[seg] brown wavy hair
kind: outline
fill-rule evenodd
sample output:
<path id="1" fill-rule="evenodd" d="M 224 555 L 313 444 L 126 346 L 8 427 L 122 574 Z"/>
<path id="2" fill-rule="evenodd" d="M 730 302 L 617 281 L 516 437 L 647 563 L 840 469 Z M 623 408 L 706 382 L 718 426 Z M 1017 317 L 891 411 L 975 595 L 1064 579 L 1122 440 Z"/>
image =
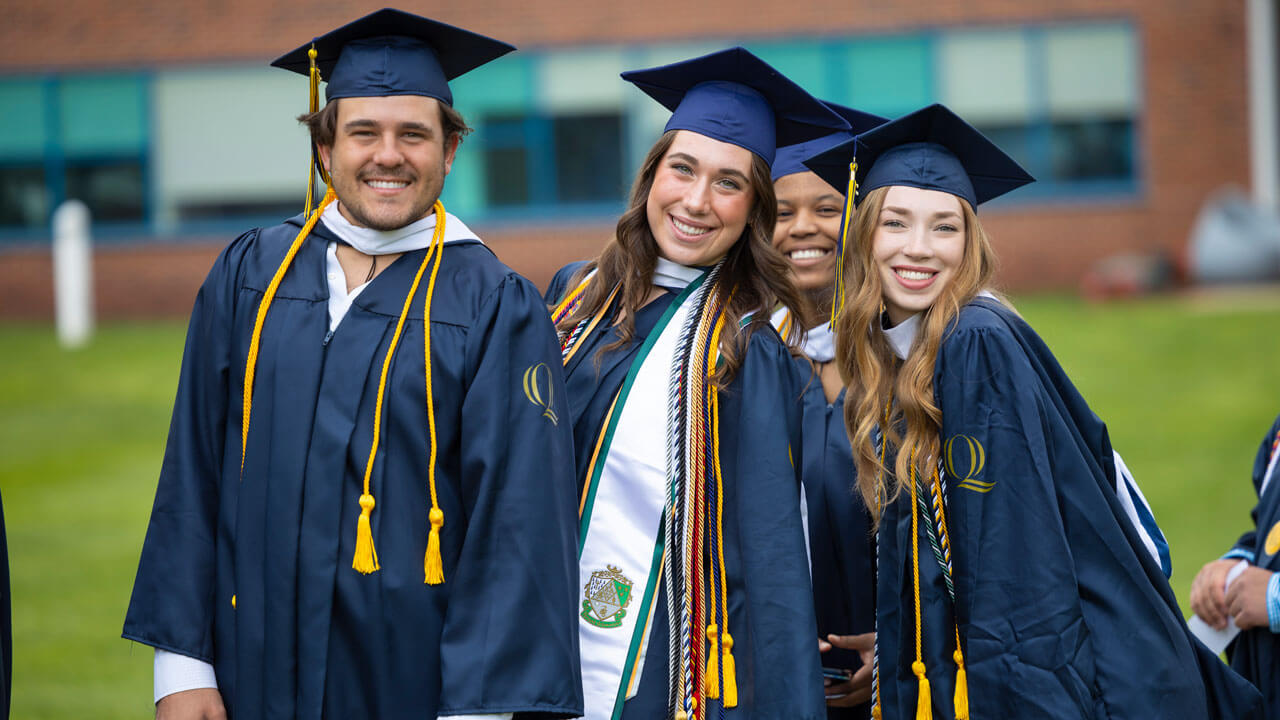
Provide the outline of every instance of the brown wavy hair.
<path id="1" fill-rule="evenodd" d="M 917 336 L 905 361 L 898 360 L 881 328 L 883 288 L 873 257 L 874 237 L 888 187 L 871 190 L 856 208 L 850 227 L 850 245 L 845 261 L 846 300 L 836 323 L 836 359 L 847 386 L 844 421 L 853 446 L 859 489 L 877 524 L 883 507 L 894 500 L 909 477 L 913 453 L 918 474 L 935 467 L 939 457 L 942 414 L 934 394 L 933 379 L 937 356 L 945 334 L 962 307 L 989 286 L 997 264 L 990 242 L 970 204 L 958 197 L 965 225 L 965 245 L 961 263 L 932 306 L 924 311 Z M 883 466 L 872 439 L 874 428 L 880 427 L 886 444 L 886 457 L 896 456 L 892 471 Z"/>
<path id="2" fill-rule="evenodd" d="M 712 378 L 716 387 L 726 387 L 740 367 L 747 343 L 752 333 L 769 326 L 771 310 L 780 302 L 795 308 L 802 300 L 790 278 L 788 262 L 771 243 L 778 211 L 769 164 L 753 153 L 749 181 L 754 197 L 742 236 L 728 251 L 716 289 L 720 302 L 727 302 L 725 326 L 722 330 L 719 349 L 724 362 Z M 677 129 L 664 133 L 646 155 L 631 190 L 627 209 L 619 219 L 614 236 L 599 255 L 577 272 L 566 287 L 572 289 L 592 270 L 597 271 L 577 309 L 556 327 L 563 333 L 602 310 L 614 286 L 619 286 L 617 305 L 619 340 L 600 349 L 600 353 L 626 345 L 635 335 L 635 315 L 652 291 L 652 277 L 658 257 L 658 247 L 648 222 L 646 204 L 659 165 L 673 143 Z M 797 342 L 797 330 L 792 329 L 789 345 Z M 754 313 L 748 325 L 741 327 L 742 318 Z"/>

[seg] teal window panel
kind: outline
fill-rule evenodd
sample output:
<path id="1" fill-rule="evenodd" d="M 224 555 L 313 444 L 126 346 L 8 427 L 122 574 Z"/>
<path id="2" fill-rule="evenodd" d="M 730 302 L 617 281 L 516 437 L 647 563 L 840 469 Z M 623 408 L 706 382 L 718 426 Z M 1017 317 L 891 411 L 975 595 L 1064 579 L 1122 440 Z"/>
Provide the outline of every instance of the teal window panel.
<path id="1" fill-rule="evenodd" d="M 0 83 L 0 160 L 37 159 L 41 157 L 48 139 L 47 129 L 49 124 L 44 96 L 44 82 L 38 79 L 23 80 L 7 80 Z"/>
<path id="2" fill-rule="evenodd" d="M 864 111 L 892 117 L 917 109 L 934 101 L 932 50 L 930 39 L 925 35 L 857 39 L 846 46 L 837 69 L 837 88 L 829 100 L 849 105 Z"/>
<path id="3" fill-rule="evenodd" d="M 804 88 L 811 94 L 822 99 L 835 99 L 826 97 L 835 90 L 829 86 L 827 63 L 822 47 L 815 43 L 769 43 L 753 44 L 749 49 L 790 79 Z"/>
<path id="4" fill-rule="evenodd" d="M 505 56 L 501 61 L 484 65 L 450 82 L 455 107 L 466 117 L 478 116 L 481 112 L 524 110 L 532 105 L 536 78 L 530 56 Z"/>
<path id="5" fill-rule="evenodd" d="M 484 206 L 483 165 L 482 149 L 468 139 L 460 145 L 449 173 L 445 180 L 441 200 L 449 212 L 466 220 L 482 210 Z"/>
<path id="6" fill-rule="evenodd" d="M 147 143 L 147 91 L 145 78 L 135 75 L 96 75 L 65 78 L 60 84 L 58 102 L 62 147 L 67 155 L 135 154 L 144 150 Z"/>

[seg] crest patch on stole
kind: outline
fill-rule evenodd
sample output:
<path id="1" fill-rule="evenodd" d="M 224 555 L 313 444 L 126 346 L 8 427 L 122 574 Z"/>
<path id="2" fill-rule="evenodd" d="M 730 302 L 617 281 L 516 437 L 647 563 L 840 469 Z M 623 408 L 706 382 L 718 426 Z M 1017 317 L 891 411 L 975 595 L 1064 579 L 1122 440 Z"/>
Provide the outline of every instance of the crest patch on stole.
<path id="1" fill-rule="evenodd" d="M 584 598 L 581 617 L 589 623 L 602 628 L 613 628 L 621 625 L 632 596 L 633 582 L 622 574 L 619 568 L 608 564 L 606 570 L 594 571 L 584 588 Z"/>
<path id="2" fill-rule="evenodd" d="M 1280 522 L 1277 522 L 1270 530 L 1266 536 L 1265 545 L 1265 552 L 1270 555 L 1273 555 L 1280 551 Z"/>

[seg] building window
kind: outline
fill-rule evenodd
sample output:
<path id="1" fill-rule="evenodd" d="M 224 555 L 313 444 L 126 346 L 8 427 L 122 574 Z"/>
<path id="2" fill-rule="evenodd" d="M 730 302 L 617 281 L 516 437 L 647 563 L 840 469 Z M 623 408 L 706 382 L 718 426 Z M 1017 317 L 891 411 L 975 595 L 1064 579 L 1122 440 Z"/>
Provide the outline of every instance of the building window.
<path id="1" fill-rule="evenodd" d="M 547 115 L 535 114 L 485 116 L 476 133 L 481 136 L 486 207 L 496 209 L 518 208 L 539 205 L 559 206 L 617 204 L 624 194 L 622 116 L 616 112 L 591 112 L 580 114 Z"/>

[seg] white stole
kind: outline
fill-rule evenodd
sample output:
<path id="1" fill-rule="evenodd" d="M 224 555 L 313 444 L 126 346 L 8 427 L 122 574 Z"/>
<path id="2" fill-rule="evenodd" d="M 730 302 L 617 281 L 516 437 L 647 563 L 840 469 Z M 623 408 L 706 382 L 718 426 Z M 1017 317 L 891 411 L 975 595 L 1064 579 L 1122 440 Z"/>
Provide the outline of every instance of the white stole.
<path id="1" fill-rule="evenodd" d="M 592 467 L 581 519 L 579 566 L 584 595 L 579 620 L 579 629 L 585 717 L 591 720 L 614 718 L 638 686 L 647 646 L 648 632 L 662 566 L 663 548 L 660 537 L 667 498 L 669 425 L 668 402 L 672 362 L 681 330 L 697 307 L 695 290 L 702 284 L 699 279 L 685 288 L 636 356 L 604 428 L 599 453 Z"/>

